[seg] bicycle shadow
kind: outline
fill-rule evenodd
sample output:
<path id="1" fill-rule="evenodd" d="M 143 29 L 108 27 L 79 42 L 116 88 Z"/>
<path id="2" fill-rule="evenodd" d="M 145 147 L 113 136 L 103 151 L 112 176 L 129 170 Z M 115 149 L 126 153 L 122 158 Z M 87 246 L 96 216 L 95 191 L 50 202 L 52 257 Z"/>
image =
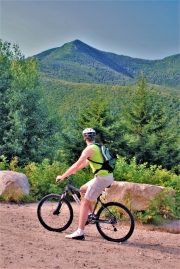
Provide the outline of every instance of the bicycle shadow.
<path id="1" fill-rule="evenodd" d="M 111 245 L 122 247 L 120 246 L 131 248 L 136 248 L 140 250 L 146 250 L 159 251 L 159 250 L 164 253 L 171 253 L 171 254 L 179 256 L 180 252 L 180 248 L 175 246 L 168 245 L 164 246 L 162 242 L 161 244 L 157 243 L 146 243 L 133 241 L 133 239 L 131 238 L 126 241 L 122 242 L 116 242 L 108 241 L 97 235 L 96 236 L 92 235 L 87 235 L 86 237 L 86 241 L 92 242 L 97 244 L 98 243 L 103 243 L 104 246 L 113 246 Z"/>

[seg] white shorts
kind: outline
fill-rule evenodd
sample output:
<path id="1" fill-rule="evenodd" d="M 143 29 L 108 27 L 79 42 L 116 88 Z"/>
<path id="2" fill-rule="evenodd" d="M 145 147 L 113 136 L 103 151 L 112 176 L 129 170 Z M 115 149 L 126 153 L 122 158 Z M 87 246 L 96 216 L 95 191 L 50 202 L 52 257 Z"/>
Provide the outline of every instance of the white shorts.
<path id="1" fill-rule="evenodd" d="M 106 188 L 110 185 L 111 185 L 114 180 L 113 176 L 111 175 L 109 176 L 96 176 L 91 180 L 89 181 L 84 185 L 88 186 L 87 190 L 84 197 L 88 200 L 92 202 L 95 201 L 105 188 Z"/>

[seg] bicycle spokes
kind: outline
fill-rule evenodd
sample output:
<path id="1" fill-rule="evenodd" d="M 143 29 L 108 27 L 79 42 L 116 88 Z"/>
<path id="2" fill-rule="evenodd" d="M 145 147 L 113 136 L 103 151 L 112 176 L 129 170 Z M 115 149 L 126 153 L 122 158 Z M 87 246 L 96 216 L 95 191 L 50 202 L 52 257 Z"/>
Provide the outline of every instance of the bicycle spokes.
<path id="1" fill-rule="evenodd" d="M 112 241 L 121 242 L 127 240 L 131 235 L 134 229 L 134 221 L 130 211 L 127 208 L 120 204 L 115 202 L 111 202 L 107 204 L 106 204 L 100 209 L 98 213 L 99 219 L 96 224 L 98 230 L 103 237 L 108 240 Z"/>
<path id="2" fill-rule="evenodd" d="M 62 199 L 60 195 L 52 194 L 45 196 L 41 201 L 38 206 L 38 212 L 37 210 L 39 220 L 44 227 L 49 230 L 59 232 L 64 230 L 68 228 L 71 223 L 73 218 L 73 211 L 71 206 L 69 202 L 64 198 Z"/>

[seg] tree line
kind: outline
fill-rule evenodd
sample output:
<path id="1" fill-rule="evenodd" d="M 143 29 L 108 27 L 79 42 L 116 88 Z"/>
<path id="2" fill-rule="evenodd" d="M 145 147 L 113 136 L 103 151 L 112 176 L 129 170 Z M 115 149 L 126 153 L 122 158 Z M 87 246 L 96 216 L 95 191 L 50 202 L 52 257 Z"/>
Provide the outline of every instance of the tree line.
<path id="1" fill-rule="evenodd" d="M 135 87 L 119 100 L 118 110 L 114 111 L 113 104 L 100 95 L 88 102 L 82 107 L 76 115 L 68 114 L 65 119 L 60 116 L 57 111 L 48 105 L 45 98 L 37 60 L 32 58 L 25 59 L 18 46 L 1 40 L 0 43 L 0 156 L 3 155 L 10 161 L 16 156 L 21 167 L 31 162 L 41 163 L 45 157 L 51 161 L 57 160 L 70 165 L 78 158 L 85 145 L 81 135 L 84 128 L 91 127 L 97 131 L 97 140 L 107 145 L 115 154 L 126 158 L 126 161 L 130 163 L 131 159 L 135 157 L 137 164 L 146 163 L 148 168 L 152 165 L 160 165 L 164 168 L 179 173 L 180 155 L 180 131 L 179 127 L 180 119 L 180 104 L 178 99 L 173 98 L 169 100 L 162 94 L 149 87 L 146 78 L 142 76 Z"/>

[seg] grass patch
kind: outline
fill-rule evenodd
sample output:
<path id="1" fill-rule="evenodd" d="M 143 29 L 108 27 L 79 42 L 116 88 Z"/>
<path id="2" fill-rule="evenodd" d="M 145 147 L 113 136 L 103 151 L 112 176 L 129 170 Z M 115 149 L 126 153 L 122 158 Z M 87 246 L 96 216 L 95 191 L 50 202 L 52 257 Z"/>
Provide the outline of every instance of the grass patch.
<path id="1" fill-rule="evenodd" d="M 0 196 L 0 202 L 9 203 L 15 203 L 17 204 L 22 203 L 28 203 L 37 202 L 37 200 L 33 197 L 30 195 L 25 194 L 20 190 L 9 190 L 4 193 L 4 194 Z"/>

